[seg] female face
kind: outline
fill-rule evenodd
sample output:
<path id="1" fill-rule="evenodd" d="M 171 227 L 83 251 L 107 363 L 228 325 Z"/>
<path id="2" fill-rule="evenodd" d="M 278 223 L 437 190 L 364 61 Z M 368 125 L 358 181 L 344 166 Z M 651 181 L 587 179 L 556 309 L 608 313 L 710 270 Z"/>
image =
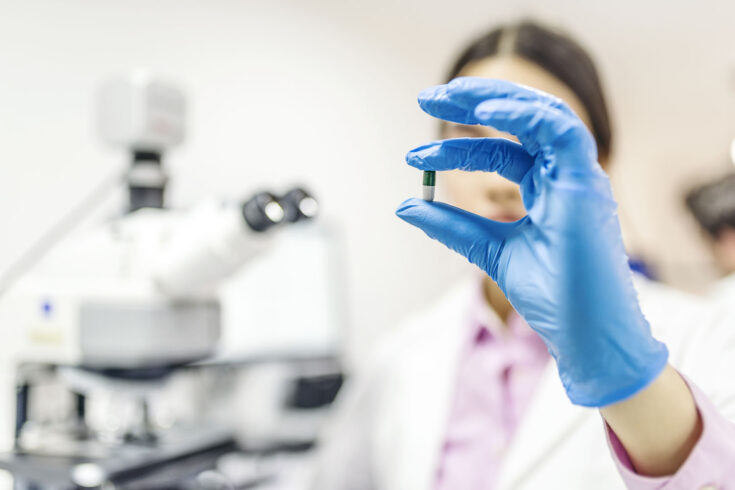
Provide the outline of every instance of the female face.
<path id="1" fill-rule="evenodd" d="M 474 172 L 450 171 L 441 173 L 441 187 L 445 189 L 452 204 L 466 210 L 496 221 L 514 221 L 523 217 L 526 213 L 522 203 L 518 185 L 491 172 Z M 559 97 L 590 127 L 589 118 L 581 102 L 567 86 L 537 65 L 522 58 L 513 56 L 485 58 L 468 64 L 459 75 L 503 79 L 527 85 Z M 465 137 L 503 137 L 518 141 L 515 137 L 486 126 L 469 126 L 450 123 L 446 123 L 443 127 L 441 136 L 443 139 Z"/>

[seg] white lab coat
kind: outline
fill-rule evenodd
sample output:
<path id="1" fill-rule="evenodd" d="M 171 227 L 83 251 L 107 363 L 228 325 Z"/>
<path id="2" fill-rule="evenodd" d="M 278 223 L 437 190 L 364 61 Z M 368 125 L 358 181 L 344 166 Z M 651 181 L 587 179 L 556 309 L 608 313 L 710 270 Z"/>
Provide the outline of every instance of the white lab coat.
<path id="1" fill-rule="evenodd" d="M 720 279 L 710 288 L 708 294 L 711 299 L 720 304 L 731 304 L 735 303 L 735 273 L 731 273 L 731 274 Z"/>
<path id="2" fill-rule="evenodd" d="M 336 415 L 325 435 L 313 488 L 320 490 L 426 490 L 433 488 L 437 466 L 453 395 L 462 343 L 466 338 L 467 318 L 477 280 L 460 285 L 427 311 L 415 317 L 391 335 L 372 363 L 348 385 L 338 402 Z M 496 486 L 496 490 L 564 489 L 599 490 L 624 488 L 606 441 L 602 418 L 597 410 L 575 406 L 570 403 L 558 378 L 555 363 L 550 361 L 510 446 L 505 450 L 502 471 Z M 670 362 L 699 386 L 726 417 L 735 421 L 735 324 L 726 319 L 731 315 L 715 310 L 702 300 L 637 277 L 636 283 L 642 307 L 657 338 L 666 343 L 670 351 Z"/>

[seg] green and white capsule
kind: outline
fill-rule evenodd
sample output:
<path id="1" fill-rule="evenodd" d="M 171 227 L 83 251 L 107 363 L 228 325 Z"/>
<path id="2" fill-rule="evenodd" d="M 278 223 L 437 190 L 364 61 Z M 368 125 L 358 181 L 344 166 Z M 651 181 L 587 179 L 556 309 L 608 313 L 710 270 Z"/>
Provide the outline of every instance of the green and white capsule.
<path id="1" fill-rule="evenodd" d="M 436 179 L 435 171 L 423 171 L 423 184 L 422 188 L 423 192 L 423 199 L 426 201 L 433 201 L 435 196 L 435 177 Z"/>

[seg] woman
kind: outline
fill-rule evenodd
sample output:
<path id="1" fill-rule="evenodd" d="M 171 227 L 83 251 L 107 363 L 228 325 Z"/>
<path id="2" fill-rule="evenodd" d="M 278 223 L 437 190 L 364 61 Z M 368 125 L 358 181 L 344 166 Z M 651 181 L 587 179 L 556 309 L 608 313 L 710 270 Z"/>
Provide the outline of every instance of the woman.
<path id="1" fill-rule="evenodd" d="M 451 83 L 423 91 L 418 100 L 423 110 L 443 120 L 441 137 L 450 141 L 430 143 L 408 153 L 407 163 L 423 170 L 460 170 L 441 175 L 452 205 L 406 200 L 397 215 L 477 264 L 486 275 L 461 286 L 397 331 L 343 395 L 337 416 L 324 442 L 315 489 L 574 489 L 735 488 L 735 430 L 728 419 L 735 419 L 735 385 L 725 378 L 732 353 L 730 328 L 707 305 L 638 278 L 633 290 L 608 181 L 600 169 L 607 164 L 612 139 L 606 107 L 594 65 L 584 51 L 569 38 L 527 22 L 494 30 L 465 50 L 450 74 Z M 521 144 L 500 137 L 516 135 Z"/>

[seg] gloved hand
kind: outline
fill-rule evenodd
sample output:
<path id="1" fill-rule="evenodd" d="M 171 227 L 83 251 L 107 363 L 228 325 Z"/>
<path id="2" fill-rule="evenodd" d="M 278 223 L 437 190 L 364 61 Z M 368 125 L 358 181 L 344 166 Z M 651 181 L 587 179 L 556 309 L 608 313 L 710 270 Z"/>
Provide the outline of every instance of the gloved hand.
<path id="1" fill-rule="evenodd" d="M 505 81 L 476 78 L 458 78 L 447 84 L 426 89 L 418 96 L 421 108 L 434 117 L 462 124 L 483 124 L 517 136 L 521 144 L 500 138 L 465 138 L 433 142 L 408 152 L 407 163 L 421 170 L 493 171 L 519 184 L 528 215 L 513 223 L 496 222 L 446 204 L 410 198 L 399 207 L 396 214 L 480 267 L 497 283 L 515 309 L 545 341 L 571 402 L 596 408 L 628 398 L 650 384 L 667 364 L 668 350 L 652 336 L 649 325 L 640 310 L 623 244 L 609 180 L 597 162 L 596 144 L 583 123 L 559 98 Z"/>

